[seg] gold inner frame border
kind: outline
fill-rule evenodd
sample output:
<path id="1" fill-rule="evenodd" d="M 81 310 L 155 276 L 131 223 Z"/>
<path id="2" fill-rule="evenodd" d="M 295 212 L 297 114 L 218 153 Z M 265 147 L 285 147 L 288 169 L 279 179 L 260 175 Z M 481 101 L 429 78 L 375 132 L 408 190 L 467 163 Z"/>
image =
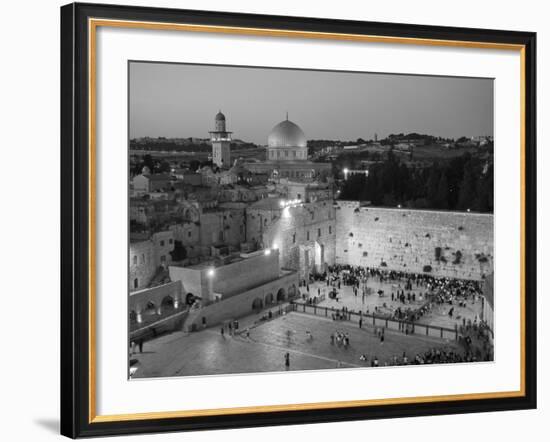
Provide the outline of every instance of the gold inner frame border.
<path id="1" fill-rule="evenodd" d="M 491 399 L 521 397 L 525 396 L 525 316 L 526 312 L 525 297 L 525 158 L 526 138 L 525 127 L 526 92 L 525 77 L 526 70 L 525 57 L 525 45 L 500 43 L 384 36 L 338 33 L 330 33 L 274 29 L 152 22 L 89 18 L 88 23 L 88 49 L 89 137 L 88 141 L 89 167 L 89 229 L 88 233 L 89 253 L 89 356 L 88 421 L 92 423 L 228 415 L 290 411 L 297 411 L 435 402 Z M 98 27 L 108 27 L 244 35 L 257 36 L 317 39 L 361 42 L 453 47 L 518 51 L 520 55 L 520 182 L 520 207 L 521 213 L 520 244 L 520 389 L 516 391 L 495 392 L 360 400 L 225 408 L 100 415 L 96 413 L 96 288 L 95 282 L 96 266 L 96 193 L 96 36 Z"/>

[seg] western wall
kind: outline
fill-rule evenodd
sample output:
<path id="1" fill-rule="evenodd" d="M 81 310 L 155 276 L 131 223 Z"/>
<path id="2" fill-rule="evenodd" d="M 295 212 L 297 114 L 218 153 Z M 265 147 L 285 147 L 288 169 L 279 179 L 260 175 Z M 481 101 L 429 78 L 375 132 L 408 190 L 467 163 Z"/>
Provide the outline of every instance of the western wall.
<path id="1" fill-rule="evenodd" d="M 493 214 L 485 214 L 443 211 L 399 209 L 362 206 L 356 201 L 337 201 L 336 206 L 336 263 L 386 268 L 390 270 L 413 272 L 467 279 L 481 279 L 493 272 Z"/>

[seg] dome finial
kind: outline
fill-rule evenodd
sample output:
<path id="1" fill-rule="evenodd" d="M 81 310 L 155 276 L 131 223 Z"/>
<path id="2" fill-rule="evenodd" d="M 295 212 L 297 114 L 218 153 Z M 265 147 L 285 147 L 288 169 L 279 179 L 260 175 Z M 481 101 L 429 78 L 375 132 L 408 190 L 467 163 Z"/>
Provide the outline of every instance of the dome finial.
<path id="1" fill-rule="evenodd" d="M 288 122 L 288 111 L 286 111 L 286 119 Z"/>

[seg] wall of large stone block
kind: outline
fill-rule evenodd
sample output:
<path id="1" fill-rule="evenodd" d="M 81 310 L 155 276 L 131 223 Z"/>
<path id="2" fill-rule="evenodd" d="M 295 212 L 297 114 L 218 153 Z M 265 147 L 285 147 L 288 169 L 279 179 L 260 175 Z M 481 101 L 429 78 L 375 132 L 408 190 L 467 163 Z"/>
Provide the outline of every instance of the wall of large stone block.
<path id="1" fill-rule="evenodd" d="M 361 207 L 358 202 L 338 201 L 336 209 L 336 263 L 358 265 L 419 273 L 424 273 L 424 266 L 432 266 L 430 274 L 467 279 L 481 279 L 493 271 L 493 215 L 444 211 L 416 210 L 389 208 Z M 462 254 L 460 262 L 455 264 L 457 250 Z M 436 259 L 436 248 L 440 248 L 440 255 L 443 259 Z"/>

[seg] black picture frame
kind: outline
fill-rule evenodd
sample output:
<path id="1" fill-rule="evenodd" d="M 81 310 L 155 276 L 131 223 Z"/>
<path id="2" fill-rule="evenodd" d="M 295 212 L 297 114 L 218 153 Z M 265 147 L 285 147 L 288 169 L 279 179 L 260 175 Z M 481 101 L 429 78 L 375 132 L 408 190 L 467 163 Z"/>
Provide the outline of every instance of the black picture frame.
<path id="1" fill-rule="evenodd" d="M 536 408 L 536 104 L 536 33 L 524 32 L 338 20 L 140 7 L 72 3 L 61 8 L 61 389 L 61 434 L 72 438 L 109 435 L 244 427 L 342 421 Z M 89 65 L 89 22 L 90 18 L 189 24 L 297 31 L 453 41 L 521 45 L 524 52 L 524 256 L 523 288 L 525 293 L 524 307 L 524 396 L 429 402 L 287 411 L 257 412 L 211 416 L 150 418 L 135 420 L 94 421 L 91 417 L 90 380 L 90 252 L 89 230 L 90 224 L 89 143 Z"/>

